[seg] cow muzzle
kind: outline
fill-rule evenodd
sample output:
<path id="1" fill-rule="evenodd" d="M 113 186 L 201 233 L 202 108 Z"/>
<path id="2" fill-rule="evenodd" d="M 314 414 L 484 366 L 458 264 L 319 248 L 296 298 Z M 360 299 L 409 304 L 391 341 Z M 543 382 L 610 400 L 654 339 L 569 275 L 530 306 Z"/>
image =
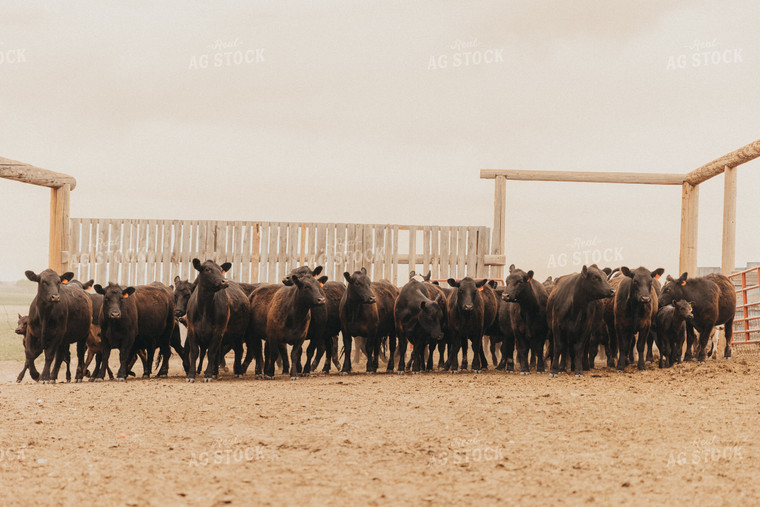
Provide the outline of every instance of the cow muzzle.
<path id="1" fill-rule="evenodd" d="M 377 301 L 375 296 L 371 296 L 367 301 L 367 304 L 375 304 L 376 302 Z"/>
<path id="2" fill-rule="evenodd" d="M 471 312 L 473 310 L 474 306 L 471 304 L 467 305 L 463 305 L 463 310 L 467 312 Z"/>
<path id="3" fill-rule="evenodd" d="M 60 300 L 60 295 L 56 294 L 50 296 L 50 302 L 59 302 Z"/>
<path id="4" fill-rule="evenodd" d="M 326 298 L 322 297 L 321 297 L 317 299 L 316 302 L 317 305 L 324 305 L 326 301 Z"/>
<path id="5" fill-rule="evenodd" d="M 611 297 L 615 295 L 616 294 L 616 290 L 613 288 L 614 289 L 610 289 L 608 293 L 608 297 Z"/>
<path id="6" fill-rule="evenodd" d="M 220 284 L 220 288 L 222 288 L 223 289 L 228 287 L 229 286 L 229 282 L 227 280 L 223 280 Z"/>
<path id="7" fill-rule="evenodd" d="M 644 303 L 649 303 L 651 301 L 651 297 L 647 296 L 644 296 L 640 298 L 640 301 Z"/>
<path id="8" fill-rule="evenodd" d="M 118 319 L 121 317 L 121 313 L 119 312 L 110 312 L 109 314 L 109 318 L 114 319 Z"/>
<path id="9" fill-rule="evenodd" d="M 175 309 L 174 313 L 175 317 L 181 317 L 185 314 L 185 310 Z"/>

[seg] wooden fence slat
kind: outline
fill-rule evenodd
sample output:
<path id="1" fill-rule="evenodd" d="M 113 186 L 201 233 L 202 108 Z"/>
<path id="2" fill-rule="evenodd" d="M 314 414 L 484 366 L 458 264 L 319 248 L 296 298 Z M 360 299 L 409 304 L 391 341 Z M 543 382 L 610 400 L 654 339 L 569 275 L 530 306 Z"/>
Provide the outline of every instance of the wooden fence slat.
<path id="1" fill-rule="evenodd" d="M 346 252 L 347 247 L 345 238 L 346 236 L 346 224 L 335 224 L 334 242 L 335 248 L 334 256 L 335 266 L 335 274 L 336 278 L 343 277 L 343 273 L 347 271 Z"/>
<path id="2" fill-rule="evenodd" d="M 122 265 L 122 278 L 127 285 L 134 285 L 133 279 L 134 273 L 134 248 L 133 225 L 133 220 L 125 220 L 123 224 L 123 241 L 122 246 L 124 261 Z"/>
<path id="3" fill-rule="evenodd" d="M 301 265 L 301 256 L 299 250 L 301 246 L 299 235 L 302 229 L 301 224 L 290 223 L 288 231 L 288 258 L 285 272 L 283 276 L 287 275 L 294 269 Z"/>
<path id="4" fill-rule="evenodd" d="M 450 231 L 450 227 L 442 227 L 440 233 L 440 267 L 438 275 L 435 277 L 438 279 L 448 279 L 450 276 L 449 254 L 450 252 L 449 247 Z"/>
<path id="5" fill-rule="evenodd" d="M 259 266 L 261 254 L 261 246 L 262 242 L 260 234 L 260 225 L 254 222 L 251 226 L 251 240 L 250 244 L 251 260 L 251 273 L 250 282 L 255 283 L 260 282 L 260 275 Z"/>
<path id="6" fill-rule="evenodd" d="M 270 223 L 270 232 L 268 260 L 267 283 L 276 283 L 277 277 L 277 264 L 279 260 L 277 254 L 278 237 L 280 233 L 279 223 Z"/>
<path id="7" fill-rule="evenodd" d="M 82 278 L 80 266 L 80 251 L 79 240 L 81 224 L 81 220 L 73 218 L 70 218 L 69 223 L 69 271 L 71 271 L 75 274 L 75 278 L 84 281 L 88 280 L 86 278 Z"/>
<path id="8" fill-rule="evenodd" d="M 467 275 L 473 278 L 477 277 L 476 267 L 477 269 L 477 228 L 469 227 L 467 229 L 468 234 L 467 251 Z"/>
<path id="9" fill-rule="evenodd" d="M 96 257 L 98 280 L 102 280 L 103 286 L 109 282 L 107 268 L 107 247 L 108 221 L 104 219 L 99 219 L 95 247 L 96 252 L 95 257 Z"/>
<path id="10" fill-rule="evenodd" d="M 430 226 L 426 226 L 423 230 L 423 262 L 421 272 L 422 275 L 426 275 L 430 269 L 431 257 L 431 237 L 432 235 Z"/>
<path id="11" fill-rule="evenodd" d="M 393 238 L 393 227 L 386 225 L 384 228 L 384 259 L 385 263 L 384 270 L 384 277 L 389 280 L 393 281 L 393 252 L 394 247 Z"/>
<path id="12" fill-rule="evenodd" d="M 385 231 L 386 227 L 382 225 L 374 225 L 374 232 L 373 267 L 374 276 L 379 280 L 386 278 L 385 271 Z"/>
<path id="13" fill-rule="evenodd" d="M 468 274 L 466 270 L 467 258 L 467 226 L 463 226 L 459 227 L 457 244 L 458 246 L 458 251 L 457 255 L 458 261 L 457 268 L 458 278 L 465 278 Z"/>
<path id="14" fill-rule="evenodd" d="M 417 244 L 416 240 L 417 234 L 416 235 L 417 229 L 415 226 L 409 226 L 409 257 L 408 270 L 403 274 L 405 275 L 402 279 L 402 284 L 405 284 L 408 280 L 408 275 L 412 270 L 416 271 L 416 256 Z"/>
<path id="15" fill-rule="evenodd" d="M 392 264 L 391 282 L 395 285 L 399 284 L 398 276 L 399 256 L 399 225 L 393 225 L 392 236 Z"/>
<path id="16" fill-rule="evenodd" d="M 431 233 L 431 279 L 440 279 L 440 244 L 441 228 L 438 226 L 433 226 Z"/>
<path id="17" fill-rule="evenodd" d="M 459 278 L 457 270 L 459 250 L 458 249 L 458 242 L 459 228 L 453 226 L 450 231 L 451 233 L 450 240 L 449 273 L 449 277 L 457 279 Z"/>
<path id="18" fill-rule="evenodd" d="M 325 246 L 325 263 L 327 276 L 332 280 L 342 280 L 342 273 L 336 270 L 335 260 L 336 250 L 336 224 L 329 224 L 325 226 L 326 241 Z"/>

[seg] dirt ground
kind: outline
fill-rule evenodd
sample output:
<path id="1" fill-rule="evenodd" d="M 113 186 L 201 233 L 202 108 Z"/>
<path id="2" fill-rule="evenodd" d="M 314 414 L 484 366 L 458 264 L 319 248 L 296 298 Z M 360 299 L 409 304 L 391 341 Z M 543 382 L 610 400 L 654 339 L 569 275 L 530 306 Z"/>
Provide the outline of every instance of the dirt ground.
<path id="1" fill-rule="evenodd" d="M 660 370 L 650 365 L 646 372 L 598 369 L 579 379 L 564 374 L 553 380 L 544 375 L 521 376 L 513 373 L 390 375 L 319 376 L 292 381 L 282 374 L 273 381 L 233 378 L 229 373 L 214 383 L 186 384 L 175 359 L 169 379 L 132 379 L 125 382 L 41 385 L 28 380 L 15 384 L 22 363 L 0 362 L 0 495 L 3 505 L 72 505 L 98 503 L 102 505 L 231 505 L 474 504 L 553 502 L 563 504 L 754 504 L 760 497 L 760 445 L 757 433 L 760 420 L 759 357 L 739 354 L 731 362 L 721 359 Z"/>

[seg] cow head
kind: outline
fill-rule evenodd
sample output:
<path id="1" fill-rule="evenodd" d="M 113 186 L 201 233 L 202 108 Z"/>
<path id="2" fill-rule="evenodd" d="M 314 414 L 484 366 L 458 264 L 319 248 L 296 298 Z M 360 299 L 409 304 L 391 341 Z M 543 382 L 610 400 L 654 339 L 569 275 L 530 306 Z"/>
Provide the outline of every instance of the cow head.
<path id="1" fill-rule="evenodd" d="M 643 267 L 636 268 L 635 270 L 630 270 L 627 266 L 622 266 L 619 271 L 625 276 L 631 279 L 630 286 L 629 298 L 636 302 L 643 303 L 649 303 L 651 300 L 651 291 L 654 280 L 664 273 L 664 269 L 659 268 L 653 272 Z"/>
<path id="2" fill-rule="evenodd" d="M 291 278 L 291 276 L 296 275 L 302 276 L 303 275 L 309 275 L 316 278 L 322 272 L 323 268 L 321 265 L 316 267 L 313 271 L 307 266 L 303 266 L 293 269 L 290 274 L 286 276 L 282 279 L 282 283 L 287 286 L 293 285 Z"/>
<path id="3" fill-rule="evenodd" d="M 67 272 L 59 276 L 53 269 L 47 269 L 38 274 L 30 270 L 25 272 L 26 277 L 32 281 L 38 283 L 37 296 L 38 301 L 56 303 L 60 301 L 60 286 L 69 282 L 75 275 L 71 272 Z"/>
<path id="4" fill-rule="evenodd" d="M 177 318 L 181 317 L 185 315 L 188 302 L 192 293 L 195 289 L 197 285 L 197 280 L 192 283 L 186 280 L 181 280 L 179 276 L 175 276 L 173 292 L 174 296 L 174 313 Z"/>
<path id="5" fill-rule="evenodd" d="M 528 291 L 532 290 L 531 283 L 534 273 L 531 269 L 527 273 L 520 269 L 516 269 L 514 263 L 510 267 L 510 271 L 505 281 L 505 288 L 502 297 L 503 300 L 509 302 L 519 302 L 521 298 L 523 298 Z"/>
<path id="6" fill-rule="evenodd" d="M 666 279 L 666 282 L 662 288 L 659 303 L 660 307 L 671 304 L 680 299 L 684 299 L 683 288 L 687 281 L 689 273 L 685 272 L 677 279 L 673 279 L 669 274 Z"/>
<path id="7" fill-rule="evenodd" d="M 298 297 L 307 307 L 312 307 L 325 304 L 326 300 L 325 295 L 320 282 L 312 275 L 308 273 L 291 275 L 289 278 L 292 285 L 296 286 L 298 293 Z"/>
<path id="8" fill-rule="evenodd" d="M 198 277 L 198 285 L 205 290 L 216 292 L 229 286 L 229 282 L 224 278 L 224 274 L 231 269 L 231 263 L 227 262 L 220 266 L 210 259 L 202 263 L 196 258 L 192 260 L 194 268 L 199 272 Z"/>
<path id="9" fill-rule="evenodd" d="M 418 274 L 413 270 L 409 272 L 409 280 L 415 280 L 421 282 L 429 282 L 431 277 L 431 271 L 429 270 L 427 274 L 428 275 L 424 275 Z"/>
<path id="10" fill-rule="evenodd" d="M 580 275 L 580 285 L 587 298 L 591 300 L 607 298 L 612 296 L 616 293 L 607 280 L 605 273 L 594 264 L 590 266 L 583 265 Z"/>
<path id="11" fill-rule="evenodd" d="M 363 304 L 372 304 L 376 303 L 376 298 L 371 289 L 371 281 L 366 270 L 363 266 L 360 271 L 355 271 L 352 275 L 344 271 L 344 277 L 347 282 L 347 292 L 349 292 L 351 298 L 356 298 Z"/>
<path id="12" fill-rule="evenodd" d="M 690 322 L 694 320 L 693 311 L 693 303 L 682 299 L 674 303 L 675 310 L 681 319 Z"/>
<path id="13" fill-rule="evenodd" d="M 435 341 L 439 341 L 443 339 L 443 333 L 441 325 L 443 317 L 443 312 L 441 308 L 441 304 L 443 300 L 442 295 L 439 294 L 435 301 L 423 300 L 420 303 L 418 318 L 419 325 L 425 332 L 429 336 Z"/>
<path id="14" fill-rule="evenodd" d="M 26 335 L 29 319 L 28 315 L 26 316 L 22 316 L 18 313 L 18 318 L 17 327 L 14 333 L 24 336 Z"/>
<path id="15" fill-rule="evenodd" d="M 93 285 L 96 293 L 103 295 L 103 302 L 101 310 L 102 314 L 109 319 L 116 320 L 120 319 L 122 315 L 122 310 L 128 298 L 133 295 L 135 291 L 134 287 L 130 287 L 122 288 L 119 284 L 114 284 L 110 283 L 104 288 L 99 284 Z"/>
<path id="16" fill-rule="evenodd" d="M 469 312 L 473 311 L 476 305 L 482 305 L 482 299 L 480 296 L 480 292 L 485 284 L 487 283 L 487 279 L 476 281 L 469 276 L 457 282 L 454 278 L 450 278 L 446 281 L 450 286 L 457 289 L 457 305 L 460 310 L 464 312 Z"/>

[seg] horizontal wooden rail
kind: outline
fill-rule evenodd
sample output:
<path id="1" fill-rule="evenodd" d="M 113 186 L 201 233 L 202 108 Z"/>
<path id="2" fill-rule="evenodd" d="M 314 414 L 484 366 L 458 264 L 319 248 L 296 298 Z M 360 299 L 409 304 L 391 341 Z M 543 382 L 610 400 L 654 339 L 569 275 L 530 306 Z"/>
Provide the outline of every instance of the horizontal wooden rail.
<path id="1" fill-rule="evenodd" d="M 70 187 L 68 189 L 73 190 L 76 186 L 76 179 L 69 175 L 40 168 L 21 162 L 2 157 L 0 157 L 0 177 L 31 184 L 53 188 L 60 188 L 67 183 Z"/>
<path id="2" fill-rule="evenodd" d="M 504 176 L 508 180 L 541 181 L 576 182 L 605 183 L 636 184 L 671 185 L 682 185 L 684 181 L 684 176 L 677 174 L 649 173 L 611 172 L 587 172 L 565 171 L 541 171 L 486 169 L 481 169 L 480 174 L 480 179 L 494 179 L 498 176 Z"/>

